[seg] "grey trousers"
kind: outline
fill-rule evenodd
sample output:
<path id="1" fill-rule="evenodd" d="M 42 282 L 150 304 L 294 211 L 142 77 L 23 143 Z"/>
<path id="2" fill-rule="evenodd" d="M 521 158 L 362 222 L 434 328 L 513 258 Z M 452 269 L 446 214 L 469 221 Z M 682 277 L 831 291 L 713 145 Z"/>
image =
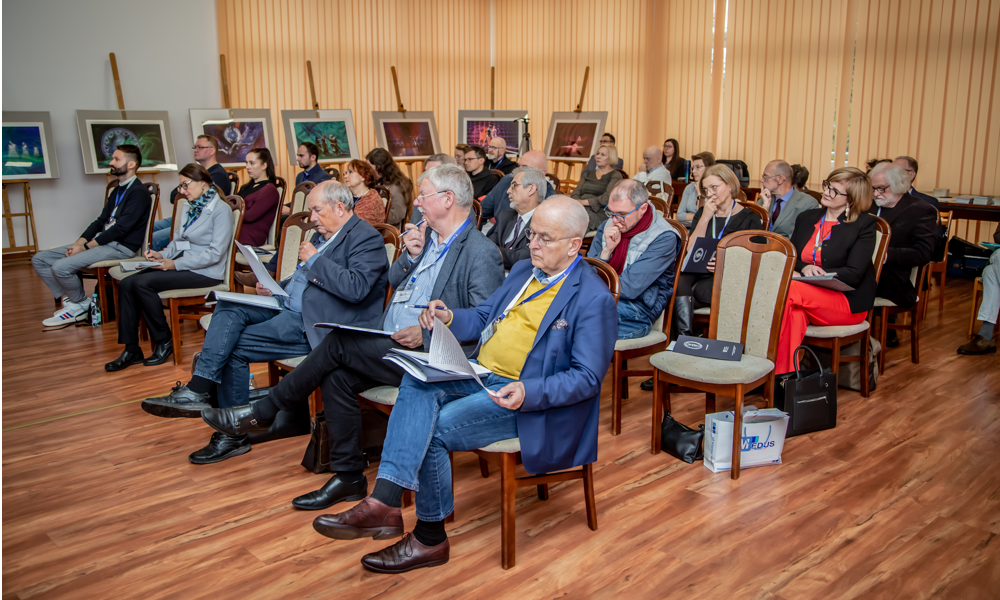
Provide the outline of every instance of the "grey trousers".
<path id="1" fill-rule="evenodd" d="M 987 266 L 983 272 L 983 299 L 978 314 L 978 319 L 981 321 L 996 324 L 1000 310 L 1000 251 L 994 251 Z"/>
<path id="2" fill-rule="evenodd" d="M 32 257 L 32 264 L 37 274 L 48 287 L 55 298 L 58 299 L 65 294 L 71 302 L 79 303 L 86 300 L 86 295 L 78 272 L 94 263 L 109 260 L 134 258 L 135 253 L 117 242 L 112 242 L 107 245 L 101 245 L 69 257 L 65 256 L 68 245 L 39 252 Z"/>

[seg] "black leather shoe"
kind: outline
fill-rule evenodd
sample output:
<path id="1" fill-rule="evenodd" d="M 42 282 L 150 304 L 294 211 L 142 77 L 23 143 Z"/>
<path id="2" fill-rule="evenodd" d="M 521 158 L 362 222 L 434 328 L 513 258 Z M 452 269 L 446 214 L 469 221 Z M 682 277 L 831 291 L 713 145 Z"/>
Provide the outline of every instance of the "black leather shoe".
<path id="1" fill-rule="evenodd" d="M 255 417 L 250 405 L 231 408 L 211 408 L 203 409 L 201 413 L 202 419 L 215 430 L 221 433 L 232 436 L 242 436 L 253 432 L 258 433 L 266 431 L 270 427 L 271 422 L 264 423 Z"/>
<path id="2" fill-rule="evenodd" d="M 652 377 L 640 383 L 640 388 L 645 391 L 654 391 L 654 382 Z"/>
<path id="3" fill-rule="evenodd" d="M 295 498 L 292 502 L 294 507 L 304 510 L 319 510 L 326 509 L 342 501 L 358 501 L 364 499 L 367 495 L 367 478 L 364 476 L 355 483 L 344 483 L 338 475 L 334 475 L 323 487 L 316 491 Z"/>
<path id="4" fill-rule="evenodd" d="M 203 410 L 211 408 L 209 401 L 209 394 L 201 394 L 194 392 L 178 381 L 168 396 L 148 398 L 141 403 L 141 408 L 146 412 L 155 416 L 166 418 L 199 418 Z"/>
<path id="5" fill-rule="evenodd" d="M 172 356 L 173 352 L 172 340 L 168 340 L 164 343 L 155 345 L 151 355 L 148 359 L 144 360 L 143 363 L 146 366 L 156 366 L 164 363 Z"/>
<path id="6" fill-rule="evenodd" d="M 252 444 L 305 435 L 309 435 L 311 431 L 309 415 L 308 411 L 296 411 L 280 410 L 271 426 L 264 433 L 252 433 L 248 435 Z"/>
<path id="7" fill-rule="evenodd" d="M 209 445 L 189 455 L 190 462 L 196 464 L 208 464 L 217 463 L 227 459 L 247 453 L 251 450 L 251 445 L 246 436 L 230 436 L 217 432 L 213 432 Z"/>
<path id="8" fill-rule="evenodd" d="M 139 364 L 144 362 L 144 357 L 141 351 L 136 352 L 125 350 L 114 360 L 108 363 L 106 363 L 104 367 L 106 371 L 111 372 L 119 371 L 133 365 Z"/>

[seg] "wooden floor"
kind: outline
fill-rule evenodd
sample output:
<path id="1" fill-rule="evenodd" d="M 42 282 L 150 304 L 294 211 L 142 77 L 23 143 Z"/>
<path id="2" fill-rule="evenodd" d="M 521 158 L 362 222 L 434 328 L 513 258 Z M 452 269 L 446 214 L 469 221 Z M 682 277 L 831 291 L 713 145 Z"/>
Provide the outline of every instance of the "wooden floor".
<path id="1" fill-rule="evenodd" d="M 922 333 L 922 363 L 911 365 L 907 341 L 889 352 L 887 371 L 870 400 L 841 389 L 838 428 L 789 440 L 780 466 L 744 470 L 740 481 L 648 451 L 650 396 L 632 385 L 621 436 L 610 437 L 607 381 L 596 473 L 599 531 L 587 529 L 580 482 L 554 485 L 550 500 L 541 503 L 530 488 L 519 491 L 517 522 L 517 567 L 505 573 L 500 567 L 499 478 L 482 479 L 471 454 L 456 459 L 456 522 L 449 527 L 453 555 L 449 565 L 393 576 L 368 573 L 358 559 L 388 542 L 328 540 L 311 529 L 314 514 L 293 509 L 289 500 L 327 481 L 299 467 L 306 437 L 258 445 L 248 454 L 216 465 L 194 466 L 185 457 L 206 443 L 211 431 L 201 420 L 162 420 L 143 413 L 136 401 L 187 378 L 188 366 L 133 367 L 117 374 L 105 373 L 101 365 L 118 354 L 115 325 L 42 333 L 40 321 L 54 311 L 43 285 L 27 267 L 3 268 L 3 579 L 2 598 L 785 598 L 998 598 L 1000 590 L 1000 356 L 960 357 L 954 351 L 965 339 L 971 294 L 969 280 L 949 280 L 946 313 L 937 313 L 937 290 Z M 674 396 L 675 416 L 689 425 L 702 422 L 703 396 Z M 188 358 L 200 344 L 202 336 L 190 322 L 183 333 Z M 403 511 L 408 528 L 415 522 L 413 508 Z"/>

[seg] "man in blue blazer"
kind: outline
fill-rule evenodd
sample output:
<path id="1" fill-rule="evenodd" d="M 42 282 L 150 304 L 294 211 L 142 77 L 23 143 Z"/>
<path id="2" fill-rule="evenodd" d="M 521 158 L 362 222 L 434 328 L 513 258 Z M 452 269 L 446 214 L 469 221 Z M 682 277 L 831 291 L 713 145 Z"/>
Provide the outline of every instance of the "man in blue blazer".
<path id="1" fill-rule="evenodd" d="M 167 396 L 147 399 L 141 404 L 144 411 L 159 417 L 199 417 L 203 409 L 209 408 L 208 399 L 212 384 L 218 384 L 219 406 L 225 408 L 248 404 L 249 363 L 304 356 L 319 344 L 331 330 L 313 327 L 314 323 L 331 322 L 367 327 L 376 326 L 381 318 L 387 286 L 388 259 L 381 234 L 353 213 L 353 197 L 347 187 L 338 182 L 329 181 L 316 186 L 306 199 L 319 234 L 299 247 L 300 266 L 291 277 L 279 283 L 288 295 L 279 299 L 281 310 L 226 301 L 218 302 L 191 382 L 175 387 Z M 232 436 L 216 433 L 208 446 L 188 457 L 194 464 L 206 464 L 220 461 L 250 451 L 250 441 L 246 435 Z M 258 283 L 257 294 L 270 297 L 271 292 Z"/>
<path id="2" fill-rule="evenodd" d="M 400 573 L 421 567 L 443 565 L 450 556 L 443 521 L 454 509 L 448 452 L 478 449 L 498 441 L 519 438 L 524 467 L 533 474 L 569 469 L 596 461 L 600 389 L 614 349 L 617 332 L 616 304 L 605 283 L 578 253 L 588 226 L 588 214 L 577 201 L 558 195 L 539 206 L 532 219 L 531 259 L 516 263 L 502 286 L 479 307 L 450 311 L 437 299 L 420 316 L 420 324 L 427 329 L 444 322 L 459 341 L 480 340 L 479 363 L 493 372 L 482 381 L 489 393 L 476 381 L 464 380 L 433 384 L 405 376 L 389 424 L 376 486 L 371 496 L 344 513 L 319 516 L 313 524 L 320 533 L 336 539 L 385 538 L 403 535 L 400 498 L 405 488 L 417 491 L 417 522 L 415 530 L 390 547 L 362 558 L 362 565 L 377 572 Z"/>

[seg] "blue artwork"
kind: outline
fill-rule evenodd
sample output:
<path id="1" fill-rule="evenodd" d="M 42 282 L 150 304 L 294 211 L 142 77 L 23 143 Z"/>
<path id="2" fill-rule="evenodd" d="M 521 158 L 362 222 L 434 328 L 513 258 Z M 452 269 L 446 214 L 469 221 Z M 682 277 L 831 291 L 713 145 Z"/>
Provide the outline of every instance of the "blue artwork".
<path id="1" fill-rule="evenodd" d="M 45 135 L 42 123 L 26 123 L 22 124 L 2 125 L 2 149 L 3 153 L 2 168 L 2 176 L 7 179 L 27 178 L 25 179 L 50 177 L 45 144 Z"/>

